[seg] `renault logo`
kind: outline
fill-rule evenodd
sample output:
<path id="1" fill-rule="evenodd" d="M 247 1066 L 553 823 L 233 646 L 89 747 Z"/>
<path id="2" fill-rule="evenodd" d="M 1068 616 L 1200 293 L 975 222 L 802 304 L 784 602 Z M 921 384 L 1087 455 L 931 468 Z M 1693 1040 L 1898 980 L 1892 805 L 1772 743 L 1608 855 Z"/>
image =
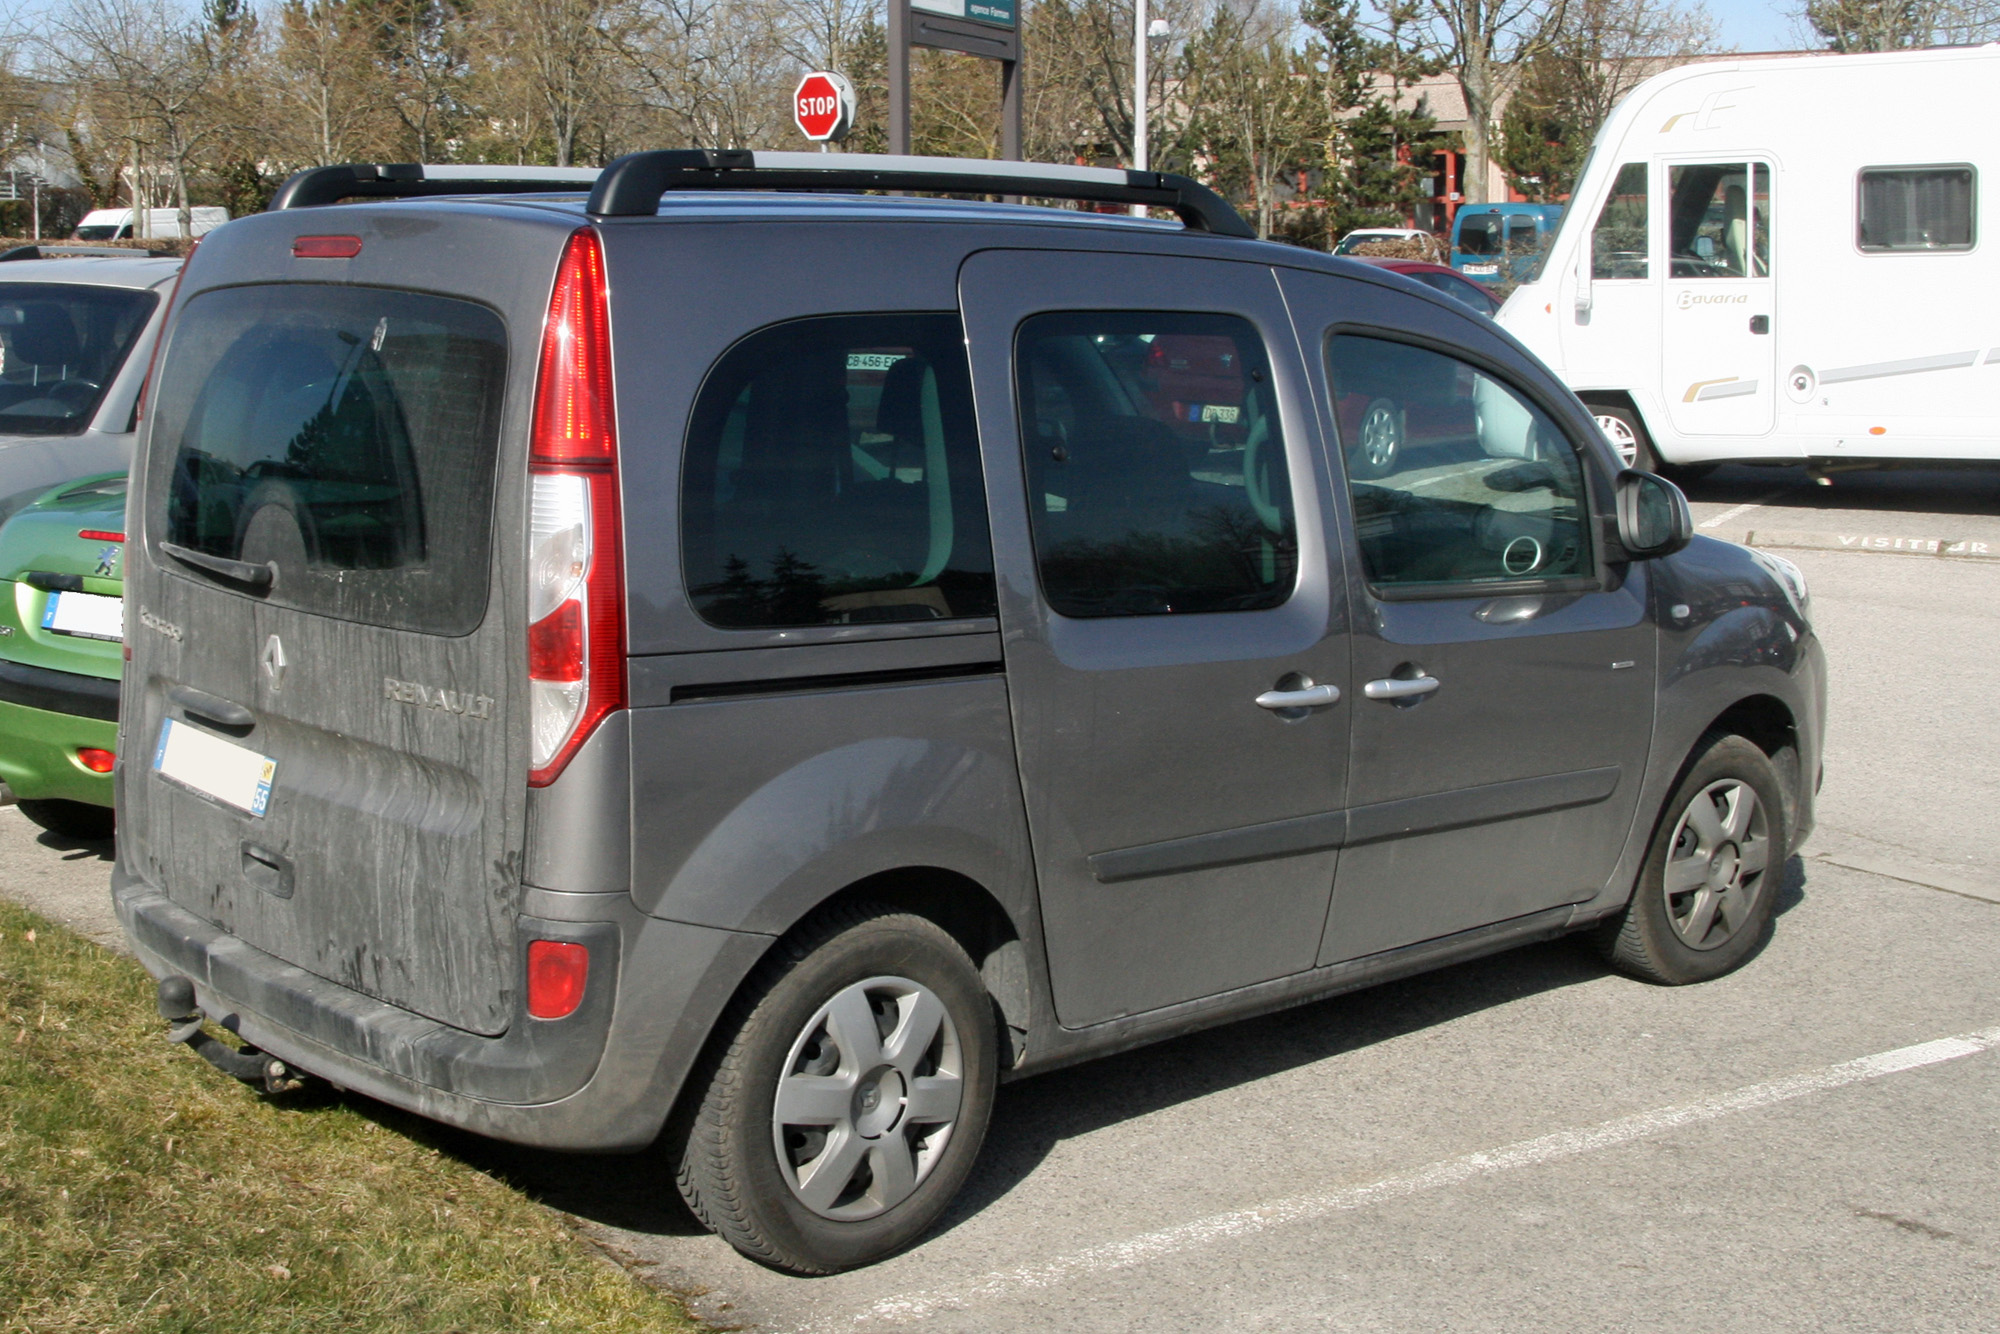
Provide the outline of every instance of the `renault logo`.
<path id="1" fill-rule="evenodd" d="M 260 658 L 263 671 L 269 680 L 270 687 L 274 692 L 281 689 L 287 663 L 287 657 L 280 638 L 274 633 L 268 637 Z"/>

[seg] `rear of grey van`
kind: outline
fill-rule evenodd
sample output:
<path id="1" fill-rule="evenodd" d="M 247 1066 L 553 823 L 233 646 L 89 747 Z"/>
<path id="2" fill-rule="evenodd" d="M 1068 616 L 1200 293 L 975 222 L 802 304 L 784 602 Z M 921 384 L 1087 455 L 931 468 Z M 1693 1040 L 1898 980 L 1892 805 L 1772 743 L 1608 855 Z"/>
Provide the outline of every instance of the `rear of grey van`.
<path id="1" fill-rule="evenodd" d="M 376 204 L 246 218 L 205 242 L 186 270 L 148 394 L 133 481 L 115 901 L 131 942 L 156 977 L 189 979 L 205 1016 L 282 1061 L 420 1113 L 516 1141 L 609 1149 L 648 1141 L 663 1120 L 681 1065 L 661 1060 L 681 1024 L 700 1034 L 766 940 L 643 917 L 618 874 L 577 877 L 562 870 L 629 843 L 621 548 L 606 276 L 598 236 L 570 209 L 466 205 L 411 211 Z"/>

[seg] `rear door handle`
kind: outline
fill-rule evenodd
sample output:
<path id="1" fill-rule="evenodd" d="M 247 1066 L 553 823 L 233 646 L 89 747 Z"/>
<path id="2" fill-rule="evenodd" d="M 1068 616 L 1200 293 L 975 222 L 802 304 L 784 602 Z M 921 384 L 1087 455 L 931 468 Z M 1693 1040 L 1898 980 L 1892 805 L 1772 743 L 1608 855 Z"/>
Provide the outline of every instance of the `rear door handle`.
<path id="1" fill-rule="evenodd" d="M 1749 332 L 1755 335 L 1764 335 L 1770 333 L 1770 317 L 1766 315 L 1752 315 L 1749 320 Z"/>
<path id="2" fill-rule="evenodd" d="M 1338 702 L 1342 694 L 1336 685 L 1320 684 L 1293 690 L 1269 689 L 1256 697 L 1255 702 L 1259 707 L 1275 711 L 1316 708 L 1331 705 Z"/>
<path id="3" fill-rule="evenodd" d="M 178 705 L 188 714 L 223 728 L 247 730 L 254 726 L 255 718 L 249 709 L 232 701 L 186 685 L 174 685 L 167 690 L 167 699 Z"/>
<path id="4" fill-rule="evenodd" d="M 1363 689 L 1365 697 L 1372 700 L 1395 700 L 1426 695 L 1439 689 L 1440 682 L 1437 678 L 1427 675 L 1407 679 L 1387 678 L 1367 682 Z"/>

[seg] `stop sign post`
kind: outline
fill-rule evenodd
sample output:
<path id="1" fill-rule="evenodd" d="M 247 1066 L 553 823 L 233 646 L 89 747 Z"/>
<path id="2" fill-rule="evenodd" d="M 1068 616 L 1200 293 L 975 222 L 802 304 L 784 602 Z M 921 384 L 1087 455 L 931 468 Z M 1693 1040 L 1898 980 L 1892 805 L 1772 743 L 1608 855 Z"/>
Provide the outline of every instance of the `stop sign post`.
<path id="1" fill-rule="evenodd" d="M 797 87 L 794 97 L 794 116 L 799 129 L 810 140 L 816 142 L 844 140 L 852 126 L 855 103 L 854 88 L 842 74 L 828 71 L 815 71 L 806 74 Z"/>

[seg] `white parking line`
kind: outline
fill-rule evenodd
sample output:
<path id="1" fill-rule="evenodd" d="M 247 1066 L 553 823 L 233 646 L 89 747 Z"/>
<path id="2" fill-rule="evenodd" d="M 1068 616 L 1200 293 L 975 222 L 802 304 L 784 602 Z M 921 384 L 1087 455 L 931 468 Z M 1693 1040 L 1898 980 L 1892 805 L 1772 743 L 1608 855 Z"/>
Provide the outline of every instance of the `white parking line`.
<path id="1" fill-rule="evenodd" d="M 1321 1195 L 1299 1197 L 1212 1216 L 1034 1264 L 993 1273 L 964 1285 L 881 1300 L 857 1315 L 812 1326 L 824 1330 L 917 1322 L 940 1312 L 1164 1259 L 1223 1240 L 1240 1238 L 1498 1174 L 1619 1146 L 1675 1129 L 1969 1056 L 2000 1046 L 2000 1027 L 1905 1047 L 1745 1087 L 1694 1102 L 1662 1108 L 1438 1162 L 1414 1172 Z"/>
<path id="2" fill-rule="evenodd" d="M 1757 499 L 1737 505 L 1699 524 L 1700 529 L 1713 529 L 1740 515 L 1748 512 L 1790 493 L 1799 488 L 1793 487 L 1786 487 L 1768 494 Z"/>

